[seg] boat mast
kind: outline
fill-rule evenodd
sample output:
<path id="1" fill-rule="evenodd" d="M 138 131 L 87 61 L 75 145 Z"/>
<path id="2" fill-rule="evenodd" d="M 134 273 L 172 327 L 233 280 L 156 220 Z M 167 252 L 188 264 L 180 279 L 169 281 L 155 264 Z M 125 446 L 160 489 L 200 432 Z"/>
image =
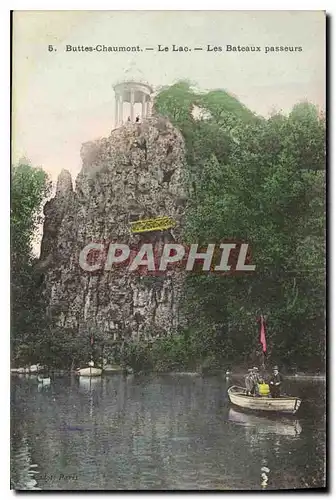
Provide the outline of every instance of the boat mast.
<path id="1" fill-rule="evenodd" d="M 265 318 L 263 314 L 261 314 L 260 317 L 260 343 L 262 347 L 261 356 L 262 354 L 261 360 L 262 358 L 262 370 L 265 371 L 265 363 L 266 343 L 266 331 Z"/>

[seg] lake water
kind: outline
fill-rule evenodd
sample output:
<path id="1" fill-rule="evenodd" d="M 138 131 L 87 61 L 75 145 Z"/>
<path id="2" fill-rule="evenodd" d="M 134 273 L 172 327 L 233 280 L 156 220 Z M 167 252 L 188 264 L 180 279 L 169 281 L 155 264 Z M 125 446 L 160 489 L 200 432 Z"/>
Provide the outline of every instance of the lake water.
<path id="1" fill-rule="evenodd" d="M 304 398 L 297 416 L 276 418 L 240 412 L 229 404 L 226 389 L 240 379 L 226 381 L 224 377 L 203 377 L 189 375 L 143 376 L 127 376 L 116 375 L 93 379 L 79 379 L 75 377 L 59 377 L 52 380 L 50 387 L 40 387 L 35 376 L 12 376 L 11 393 L 11 480 L 12 488 L 20 490 L 138 490 L 245 490 L 324 487 L 325 481 L 325 383 L 320 381 L 285 381 L 283 391 Z"/>

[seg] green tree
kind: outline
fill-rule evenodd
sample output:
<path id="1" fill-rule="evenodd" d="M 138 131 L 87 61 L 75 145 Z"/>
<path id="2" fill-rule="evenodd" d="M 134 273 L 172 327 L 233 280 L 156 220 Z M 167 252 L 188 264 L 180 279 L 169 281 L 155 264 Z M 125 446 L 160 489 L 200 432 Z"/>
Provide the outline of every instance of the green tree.
<path id="1" fill-rule="evenodd" d="M 47 174 L 43 169 L 34 167 L 27 162 L 21 162 L 12 168 L 11 201 L 11 330 L 12 352 L 14 361 L 31 362 L 38 361 L 38 351 L 35 347 L 39 336 L 43 336 L 44 308 L 39 290 L 41 282 L 41 275 L 33 270 L 37 260 L 33 253 L 34 240 L 38 227 L 42 220 L 41 210 L 43 202 L 50 192 L 50 184 Z"/>
<path id="2" fill-rule="evenodd" d="M 285 365 L 296 364 L 304 369 L 324 366 L 324 322 L 325 282 L 324 269 L 325 210 L 324 203 L 325 179 L 325 119 L 312 104 L 306 103 L 296 105 L 288 117 L 278 114 L 266 119 L 256 116 L 224 91 L 214 91 L 207 94 L 196 94 L 185 82 L 164 90 L 156 99 L 157 110 L 169 117 L 185 136 L 187 151 L 187 170 L 186 181 L 190 196 L 186 217 L 185 232 L 186 243 L 198 243 L 202 245 L 230 240 L 246 242 L 250 245 L 256 270 L 253 274 L 222 276 L 211 274 L 187 277 L 184 309 L 194 331 L 194 343 L 202 345 L 197 350 L 225 361 L 244 362 L 248 359 L 256 358 L 259 351 L 257 317 L 261 312 L 268 317 L 268 341 L 270 358 Z M 193 114 L 194 105 L 204 110 L 197 118 Z M 177 112 L 180 103 L 182 110 Z"/>

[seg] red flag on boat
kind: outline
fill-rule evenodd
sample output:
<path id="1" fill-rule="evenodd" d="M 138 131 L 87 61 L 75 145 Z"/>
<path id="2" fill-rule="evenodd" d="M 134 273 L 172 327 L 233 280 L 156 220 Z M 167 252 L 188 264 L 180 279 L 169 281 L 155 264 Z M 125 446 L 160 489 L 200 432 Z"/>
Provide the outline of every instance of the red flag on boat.
<path id="1" fill-rule="evenodd" d="M 262 349 L 265 354 L 267 349 L 266 340 L 266 324 L 263 315 L 261 315 L 260 318 L 260 342 L 262 345 Z"/>

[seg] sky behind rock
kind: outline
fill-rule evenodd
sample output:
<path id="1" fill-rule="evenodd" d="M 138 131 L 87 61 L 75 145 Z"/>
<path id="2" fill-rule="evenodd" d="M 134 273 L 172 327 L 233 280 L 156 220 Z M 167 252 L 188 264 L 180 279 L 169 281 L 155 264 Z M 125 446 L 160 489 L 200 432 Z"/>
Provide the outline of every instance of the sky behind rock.
<path id="1" fill-rule="evenodd" d="M 138 78 L 148 82 L 155 88 L 173 83 L 180 79 L 189 79 L 202 90 L 218 88 L 227 90 L 256 113 L 266 116 L 275 109 L 288 113 L 296 102 L 307 100 L 325 108 L 325 17 L 323 12 L 281 11 L 156 12 L 78 11 L 27 11 L 14 13 L 13 36 L 13 161 L 23 156 L 29 157 L 33 165 L 39 165 L 49 172 L 54 181 L 63 168 L 69 169 L 74 179 L 81 167 L 80 148 L 83 142 L 109 135 L 114 123 L 114 84 L 130 78 Z M 127 46 L 154 47 L 154 51 L 132 52 L 65 52 L 66 45 L 95 46 L 99 44 L 109 46 Z M 167 45 L 171 50 L 172 44 L 193 47 L 203 47 L 204 51 L 176 52 L 157 52 L 158 44 Z M 261 52 L 229 52 L 225 50 L 227 44 L 245 46 L 261 46 Z M 265 52 L 264 46 L 301 46 L 302 52 Z M 206 51 L 208 45 L 224 47 L 222 52 Z M 51 43 L 58 51 L 49 52 L 48 47 Z"/>

